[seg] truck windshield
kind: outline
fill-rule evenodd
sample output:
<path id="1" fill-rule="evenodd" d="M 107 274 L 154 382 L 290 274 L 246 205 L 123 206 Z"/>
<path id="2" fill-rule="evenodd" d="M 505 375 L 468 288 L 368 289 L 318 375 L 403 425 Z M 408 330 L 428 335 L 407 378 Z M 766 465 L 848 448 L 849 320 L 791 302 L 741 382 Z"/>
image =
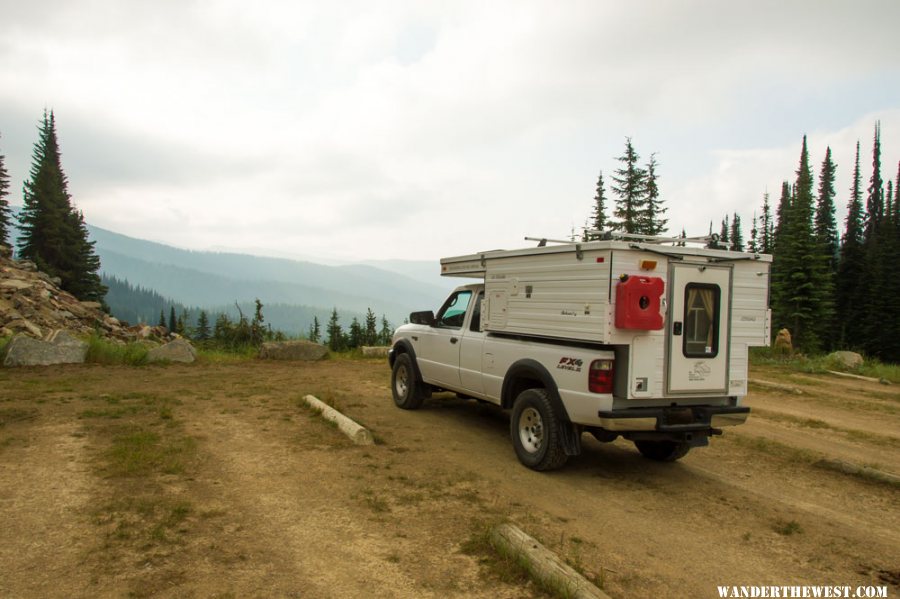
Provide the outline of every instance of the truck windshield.
<path id="1" fill-rule="evenodd" d="M 466 311 L 472 296 L 472 291 L 468 290 L 464 290 L 451 295 L 439 312 L 436 318 L 436 326 L 452 328 L 458 328 L 462 327 Z"/>

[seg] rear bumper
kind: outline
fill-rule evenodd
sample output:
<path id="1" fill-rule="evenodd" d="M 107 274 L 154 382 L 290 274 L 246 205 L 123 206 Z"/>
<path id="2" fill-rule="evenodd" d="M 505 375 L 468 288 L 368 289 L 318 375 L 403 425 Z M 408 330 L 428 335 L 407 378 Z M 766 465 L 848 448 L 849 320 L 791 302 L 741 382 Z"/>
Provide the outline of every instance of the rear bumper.
<path id="1" fill-rule="evenodd" d="M 707 431 L 714 428 L 737 425 L 745 422 L 750 411 L 750 407 L 736 406 L 692 406 L 688 407 L 640 408 L 611 411 L 600 411 L 598 415 L 601 422 L 600 426 L 606 430 L 619 432 L 634 431 L 656 431 L 670 433 L 677 433 Z"/>

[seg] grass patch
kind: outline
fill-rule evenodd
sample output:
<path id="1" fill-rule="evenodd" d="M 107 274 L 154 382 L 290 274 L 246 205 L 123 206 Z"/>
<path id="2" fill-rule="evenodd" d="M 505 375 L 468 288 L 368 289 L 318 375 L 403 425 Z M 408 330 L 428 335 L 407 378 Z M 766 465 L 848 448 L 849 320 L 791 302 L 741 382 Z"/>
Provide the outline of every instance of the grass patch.
<path id="1" fill-rule="evenodd" d="M 14 422 L 18 422 L 36 418 L 38 414 L 38 410 L 34 408 L 21 408 L 11 407 L 9 408 L 0 408 L 0 427 L 1 427 Z"/>
<path id="2" fill-rule="evenodd" d="M 154 431 L 141 427 L 115 436 L 112 445 L 107 454 L 108 460 L 106 474 L 111 477 L 142 477 L 154 474 L 182 474 L 185 470 L 186 464 L 196 454 L 196 441 L 189 437 L 165 437 Z"/>
<path id="3" fill-rule="evenodd" d="M 793 520 L 788 521 L 778 520 L 773 523 L 772 527 L 775 532 L 784 536 L 790 536 L 802 533 L 803 529 L 797 521 Z"/>
<path id="4" fill-rule="evenodd" d="M 900 364 L 886 364 L 875 358 L 864 358 L 863 364 L 858 369 L 848 369 L 842 366 L 837 360 L 831 359 L 826 355 L 807 356 L 799 353 L 786 358 L 776 356 L 770 347 L 752 347 L 750 351 L 750 359 L 752 364 L 778 366 L 790 371 L 812 374 L 824 374 L 831 370 L 843 371 L 884 380 L 893 383 L 900 383 Z"/>
<path id="5" fill-rule="evenodd" d="M 259 349 L 253 346 L 241 346 L 234 349 L 208 348 L 197 346 L 197 360 L 203 363 L 223 364 L 247 361 L 256 359 L 259 353 Z"/>
<path id="6" fill-rule="evenodd" d="M 94 334 L 88 340 L 88 350 L 85 362 L 107 365 L 130 365 L 134 366 L 146 364 L 149 350 L 145 343 L 137 342 L 123 344 L 112 341 Z"/>

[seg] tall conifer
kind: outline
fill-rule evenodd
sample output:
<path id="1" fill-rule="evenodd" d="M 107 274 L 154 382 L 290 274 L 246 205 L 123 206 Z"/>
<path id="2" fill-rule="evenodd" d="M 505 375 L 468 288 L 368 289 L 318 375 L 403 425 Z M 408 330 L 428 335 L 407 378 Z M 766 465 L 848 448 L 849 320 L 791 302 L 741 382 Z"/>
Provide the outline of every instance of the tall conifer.
<path id="1" fill-rule="evenodd" d="M 54 115 L 45 111 L 42 123 L 39 129 L 39 139 L 34 148 L 30 177 L 23 188 L 24 206 L 20 215 L 21 235 L 18 244 L 20 256 L 32 260 L 42 271 L 61 278 L 61 287 L 83 300 L 102 301 L 106 291 L 97 273 L 101 264 L 94 250 L 94 242 L 90 242 L 82 214 L 73 208 L 67 188 L 67 179 L 62 169 Z"/>
<path id="2" fill-rule="evenodd" d="M 657 167 L 659 166 L 654 153 L 646 166 L 645 194 L 642 201 L 643 207 L 640 217 L 640 233 L 651 235 L 661 235 L 667 228 L 668 219 L 664 217 L 666 210 L 659 195 Z"/>
<path id="3" fill-rule="evenodd" d="M 761 230 L 759 234 L 759 251 L 770 255 L 773 251 L 773 246 L 774 227 L 769 198 L 769 193 L 765 191 L 762 212 L 760 219 L 761 223 Z"/>
<path id="4" fill-rule="evenodd" d="M 616 220 L 611 223 L 611 228 L 628 233 L 640 233 L 640 218 L 644 209 L 643 202 L 647 175 L 645 170 L 638 166 L 639 156 L 633 147 L 632 140 L 628 136 L 624 154 L 616 159 L 623 165 L 616 170 L 613 179 L 615 184 L 612 188 L 613 193 L 617 196 L 614 214 Z"/>
<path id="5" fill-rule="evenodd" d="M 853 176 L 843 238 L 840 249 L 835 289 L 836 319 L 838 324 L 837 341 L 839 347 L 860 347 L 860 331 L 857 325 L 861 322 L 863 312 L 861 287 L 864 265 L 863 236 L 864 230 L 864 216 L 862 198 L 860 163 L 860 145 L 857 141 Z"/>
<path id="6" fill-rule="evenodd" d="M 741 227 L 741 220 L 739 215 L 736 212 L 733 216 L 731 227 L 731 236 L 730 249 L 734 251 L 743 251 L 744 247 L 743 235 Z"/>
<path id="7" fill-rule="evenodd" d="M 819 314 L 815 324 L 817 335 L 822 341 L 822 346 L 826 349 L 833 349 L 839 336 L 838 324 L 835 318 L 834 277 L 838 261 L 839 241 L 835 219 L 834 184 L 836 165 L 833 161 L 830 148 L 828 146 L 821 166 L 814 223 L 814 234 L 819 256 L 818 262 L 820 271 L 819 275 L 818 292 L 820 296 Z"/>
<path id="8" fill-rule="evenodd" d="M 607 199 L 605 193 L 605 185 L 602 171 L 599 172 L 595 190 L 594 203 L 589 223 L 589 228 L 598 231 L 604 231 L 610 226 L 609 219 L 606 214 L 607 208 Z M 587 236 L 590 238 L 595 238 L 595 236 Z"/>

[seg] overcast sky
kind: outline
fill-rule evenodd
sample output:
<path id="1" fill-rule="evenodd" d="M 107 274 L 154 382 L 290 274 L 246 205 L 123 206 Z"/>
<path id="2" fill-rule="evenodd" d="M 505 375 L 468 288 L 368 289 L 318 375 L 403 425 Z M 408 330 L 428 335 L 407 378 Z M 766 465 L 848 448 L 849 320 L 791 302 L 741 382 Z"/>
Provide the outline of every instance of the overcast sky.
<path id="1" fill-rule="evenodd" d="M 0 147 L 12 180 L 10 202 L 18 206 L 43 108 L 55 111 L 63 163 L 74 201 L 90 223 L 126 234 L 191 249 L 231 249 L 265 254 L 355 260 L 378 258 L 432 259 L 487 249 L 523 247 L 523 236 L 565 237 L 589 215 L 599 171 L 609 181 L 628 136 L 644 161 L 655 151 L 672 233 L 704 234 L 712 220 L 717 231 L 724 214 L 740 213 L 746 233 L 767 189 L 776 203 L 782 180 L 795 178 L 802 136 L 807 133 L 815 173 L 829 144 L 838 163 L 837 204 L 844 218 L 856 140 L 861 142 L 864 181 L 870 178 L 873 124 L 882 120 L 883 178 L 896 179 L 900 151 L 900 1 L 724 1 L 371 2 L 126 0 L 94 1 L 0 0 Z"/>

